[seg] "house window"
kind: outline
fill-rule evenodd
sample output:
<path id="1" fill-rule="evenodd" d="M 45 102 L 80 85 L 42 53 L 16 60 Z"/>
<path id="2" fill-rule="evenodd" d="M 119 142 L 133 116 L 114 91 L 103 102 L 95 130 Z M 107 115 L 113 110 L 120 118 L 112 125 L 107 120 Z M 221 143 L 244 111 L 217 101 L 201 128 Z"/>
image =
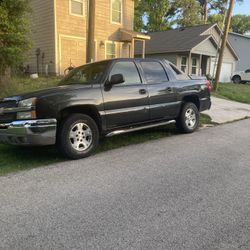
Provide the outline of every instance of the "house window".
<path id="1" fill-rule="evenodd" d="M 187 69 L 187 57 L 181 57 L 181 70 L 186 73 Z"/>
<path id="2" fill-rule="evenodd" d="M 197 74 L 197 58 L 192 58 L 192 74 L 195 75 Z"/>
<path id="3" fill-rule="evenodd" d="M 116 23 L 121 24 L 122 20 L 122 0 L 111 0 L 111 19 L 113 23 Z"/>
<path id="4" fill-rule="evenodd" d="M 84 16 L 84 0 L 70 0 L 70 13 L 71 15 Z"/>
<path id="5" fill-rule="evenodd" d="M 105 55 L 106 59 L 110 59 L 118 57 L 117 56 L 117 52 L 116 43 L 111 41 L 107 41 L 106 44 L 106 51 Z"/>

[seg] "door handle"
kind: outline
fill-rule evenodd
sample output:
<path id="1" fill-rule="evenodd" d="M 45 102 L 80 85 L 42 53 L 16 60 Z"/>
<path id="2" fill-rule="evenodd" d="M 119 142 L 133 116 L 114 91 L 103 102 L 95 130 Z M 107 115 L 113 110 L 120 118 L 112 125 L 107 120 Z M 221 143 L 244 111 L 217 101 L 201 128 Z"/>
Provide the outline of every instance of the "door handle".
<path id="1" fill-rule="evenodd" d="M 142 95 L 147 93 L 146 89 L 140 89 L 139 91 L 140 95 L 141 93 Z"/>
<path id="2" fill-rule="evenodd" d="M 165 89 L 169 92 L 172 92 L 173 91 L 171 87 L 167 87 L 167 89 Z"/>

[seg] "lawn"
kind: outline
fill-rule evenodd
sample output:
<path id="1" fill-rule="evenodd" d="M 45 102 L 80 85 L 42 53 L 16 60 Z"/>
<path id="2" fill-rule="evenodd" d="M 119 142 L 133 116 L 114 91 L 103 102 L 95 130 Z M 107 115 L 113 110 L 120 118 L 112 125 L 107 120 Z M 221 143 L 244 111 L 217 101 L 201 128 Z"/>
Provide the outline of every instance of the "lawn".
<path id="1" fill-rule="evenodd" d="M 4 145 L 0 145 L 0 175 L 21 170 L 29 169 L 54 163 L 65 161 L 53 146 L 43 147 L 20 147 Z M 151 140 L 168 137 L 179 133 L 178 132 L 173 124 L 160 127 L 139 131 L 133 133 L 121 135 L 109 138 L 101 138 L 100 144 L 96 153 L 98 153 L 117 148 L 133 144 L 136 144 Z M 0 92 L 0 97 L 21 93 L 54 86 L 59 82 L 60 78 L 55 77 L 51 78 L 42 77 L 34 80 L 27 78 L 13 78 L 10 86 L 4 91 Z M 201 116 L 201 124 L 207 124 L 211 123 L 211 118 L 203 114 Z"/>
<path id="2" fill-rule="evenodd" d="M 250 104 L 250 85 L 249 83 L 245 84 L 240 84 L 226 83 L 222 83 L 224 84 L 220 84 L 218 89 L 218 93 L 213 93 L 213 95 L 217 97 L 221 97 L 232 100 L 244 103 Z"/>
<path id="3" fill-rule="evenodd" d="M 37 167 L 42 166 L 48 165 L 53 163 L 65 161 L 65 160 L 57 151 L 54 146 L 40 147 L 20 147 L 5 145 L 0 145 L 0 175 L 21 170 L 29 169 Z M 113 149 L 133 144 L 136 144 L 144 142 L 161 138 L 165 138 L 174 135 L 178 134 L 178 132 L 173 124 L 172 125 L 168 125 L 139 131 L 127 134 L 120 135 L 109 138 L 103 138 L 100 140 L 100 144 L 96 153 L 104 152 Z M 201 124 L 211 123 L 211 119 L 207 115 L 201 114 Z"/>

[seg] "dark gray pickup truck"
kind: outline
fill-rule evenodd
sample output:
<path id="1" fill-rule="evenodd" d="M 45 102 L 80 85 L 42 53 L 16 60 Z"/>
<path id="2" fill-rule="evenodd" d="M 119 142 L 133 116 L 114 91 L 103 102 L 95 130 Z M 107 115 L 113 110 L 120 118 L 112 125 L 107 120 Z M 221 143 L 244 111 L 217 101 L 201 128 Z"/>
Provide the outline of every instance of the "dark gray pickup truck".
<path id="1" fill-rule="evenodd" d="M 210 108 L 211 104 L 210 97 L 211 84 L 206 80 L 193 80 L 181 72 L 172 64 L 166 60 L 146 59 L 113 59 L 84 65 L 73 70 L 63 79 L 57 87 L 5 98 L 0 101 L 0 143 L 19 145 L 49 145 L 56 144 L 59 150 L 67 157 L 73 159 L 83 158 L 93 153 L 98 145 L 100 136 L 110 136 L 176 122 L 177 128 L 186 133 L 192 133 L 199 125 L 199 112 Z"/>

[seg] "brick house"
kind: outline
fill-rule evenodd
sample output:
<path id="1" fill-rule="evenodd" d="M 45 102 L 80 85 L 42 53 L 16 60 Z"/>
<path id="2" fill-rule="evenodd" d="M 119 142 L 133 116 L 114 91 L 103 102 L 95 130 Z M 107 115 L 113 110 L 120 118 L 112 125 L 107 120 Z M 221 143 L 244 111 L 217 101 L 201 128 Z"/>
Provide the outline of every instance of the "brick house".
<path id="1" fill-rule="evenodd" d="M 31 3 L 33 11 L 32 18 L 32 31 L 31 36 L 33 43 L 32 49 L 29 52 L 27 64 L 31 73 L 37 72 L 37 67 L 39 73 L 63 74 L 65 68 L 69 67 L 71 63 L 76 66 L 86 63 L 86 45 L 88 12 L 88 0 L 32 0 Z M 94 32 L 95 36 L 95 61 L 116 57 L 134 57 L 134 47 L 135 41 L 141 41 L 145 46 L 145 40 L 151 38 L 141 33 L 133 32 L 134 8 L 134 0 L 96 0 L 95 13 L 95 28 Z"/>

